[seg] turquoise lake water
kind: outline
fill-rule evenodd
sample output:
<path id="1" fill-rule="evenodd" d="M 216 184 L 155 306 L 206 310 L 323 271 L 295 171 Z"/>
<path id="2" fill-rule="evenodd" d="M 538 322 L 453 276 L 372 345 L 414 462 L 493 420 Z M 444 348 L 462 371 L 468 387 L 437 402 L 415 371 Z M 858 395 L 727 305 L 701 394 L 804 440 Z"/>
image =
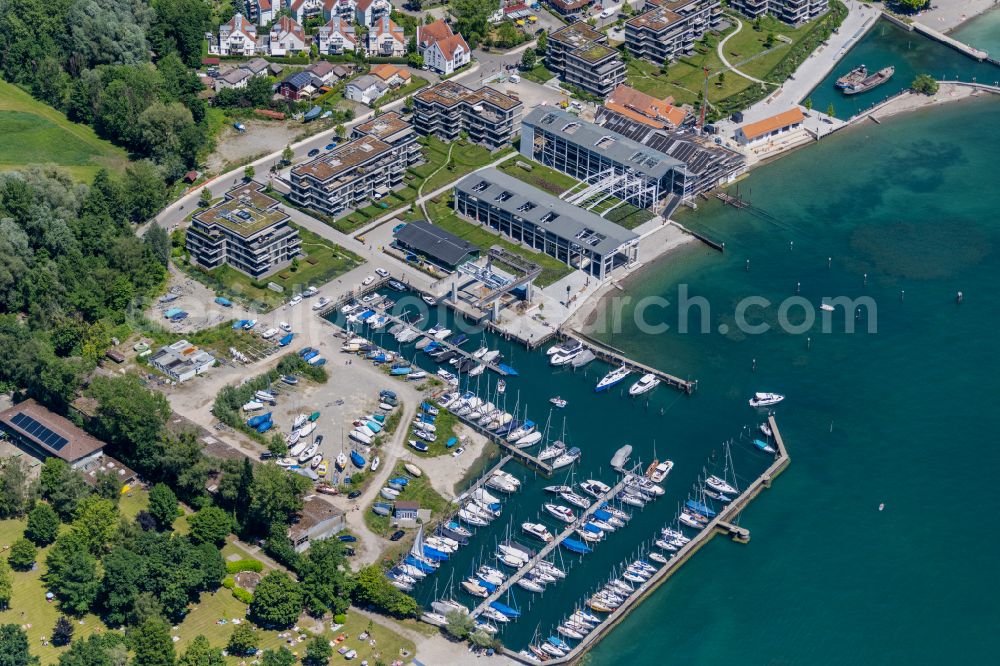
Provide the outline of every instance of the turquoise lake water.
<path id="1" fill-rule="evenodd" d="M 987 51 L 992 57 L 1000 59 L 1000 10 L 993 9 L 963 24 L 949 34 L 953 37 L 982 50 Z"/>
<path id="2" fill-rule="evenodd" d="M 1000 67 L 987 63 L 980 63 L 949 47 L 915 33 L 908 32 L 884 20 L 880 20 L 843 58 L 840 63 L 810 94 L 815 110 L 826 112 L 831 103 L 838 118 L 847 118 L 910 86 L 917 74 L 927 73 L 939 80 L 952 80 L 971 81 L 973 77 L 982 82 L 991 83 L 1000 79 Z M 890 65 L 895 66 L 895 74 L 888 82 L 867 92 L 848 96 L 833 87 L 837 78 L 860 64 L 866 65 L 870 71 L 876 71 Z M 1000 40 L 1000 34 L 993 39 Z"/>

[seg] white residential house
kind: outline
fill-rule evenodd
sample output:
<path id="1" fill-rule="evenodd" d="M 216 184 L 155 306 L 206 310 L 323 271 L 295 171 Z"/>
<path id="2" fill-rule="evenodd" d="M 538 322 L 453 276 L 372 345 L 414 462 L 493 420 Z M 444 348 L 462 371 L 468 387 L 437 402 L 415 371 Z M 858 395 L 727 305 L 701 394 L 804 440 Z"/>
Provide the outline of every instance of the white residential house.
<path id="1" fill-rule="evenodd" d="M 213 86 L 216 93 L 224 89 L 238 89 L 245 88 L 250 80 L 255 75 L 249 70 L 242 67 L 236 67 L 226 71 L 215 77 Z"/>
<path id="2" fill-rule="evenodd" d="M 213 45 L 214 49 L 210 48 L 210 53 L 226 56 L 253 56 L 256 51 L 257 28 L 241 14 L 235 14 L 231 20 L 219 27 L 218 42 Z"/>
<path id="3" fill-rule="evenodd" d="M 324 25 L 319 28 L 318 37 L 318 45 L 319 53 L 323 55 L 336 55 L 355 51 L 357 44 L 357 38 L 354 27 L 351 23 L 340 16 L 334 16 Z"/>
<path id="4" fill-rule="evenodd" d="M 379 78 L 371 75 L 363 75 L 349 82 L 345 88 L 344 96 L 348 99 L 368 105 L 388 92 L 389 86 Z"/>
<path id="5" fill-rule="evenodd" d="M 407 50 L 407 43 L 403 28 L 395 24 L 389 17 L 385 16 L 379 20 L 371 27 L 367 36 L 367 52 L 369 56 L 392 57 L 401 57 L 405 55 Z"/>
<path id="6" fill-rule="evenodd" d="M 269 54 L 275 56 L 293 55 L 308 49 L 305 33 L 301 25 L 294 20 L 286 16 L 282 16 L 272 27 L 269 38 Z"/>
<path id="7" fill-rule="evenodd" d="M 424 64 L 433 70 L 445 75 L 450 74 L 459 68 L 469 63 L 471 59 L 471 50 L 461 34 L 453 33 L 449 25 L 442 20 L 438 20 L 430 24 L 417 27 L 416 38 L 417 52 L 424 58 Z"/>
<path id="8" fill-rule="evenodd" d="M 257 26 L 265 26 L 275 18 L 276 12 L 281 6 L 281 0 L 250 0 L 247 4 L 250 18 L 256 21 Z"/>
<path id="9" fill-rule="evenodd" d="M 390 0 L 357 0 L 355 10 L 356 21 L 363 26 L 371 27 L 382 18 L 390 15 L 392 8 Z"/>
<path id="10" fill-rule="evenodd" d="M 333 5 L 332 0 L 287 0 L 286 4 L 293 18 L 300 24 L 304 23 L 307 18 L 324 14 L 326 4 Z"/>

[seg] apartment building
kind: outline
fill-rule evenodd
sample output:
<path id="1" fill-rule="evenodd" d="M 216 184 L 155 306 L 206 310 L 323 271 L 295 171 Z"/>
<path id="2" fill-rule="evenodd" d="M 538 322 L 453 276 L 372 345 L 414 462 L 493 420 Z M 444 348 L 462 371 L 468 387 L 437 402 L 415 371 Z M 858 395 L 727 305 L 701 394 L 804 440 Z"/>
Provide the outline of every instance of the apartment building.
<path id="1" fill-rule="evenodd" d="M 619 56 L 618 51 L 607 46 L 607 36 L 581 21 L 552 32 L 549 36 L 546 57 L 546 67 L 561 78 L 566 83 L 578 87 L 591 94 L 604 98 L 617 86 L 626 80 L 626 66 Z"/>
<path id="2" fill-rule="evenodd" d="M 826 12 L 829 7 L 829 0 L 730 0 L 729 6 L 752 19 L 760 17 L 766 14 L 770 14 L 787 23 L 797 26 L 817 18 Z"/>
<path id="3" fill-rule="evenodd" d="M 523 104 L 517 99 L 486 87 L 473 90 L 455 81 L 445 81 L 413 95 L 414 113 L 413 118 L 416 131 L 423 135 L 433 135 L 447 142 L 455 141 L 463 131 L 467 133 L 470 141 L 496 150 L 508 144 L 520 130 Z"/>
<path id="4" fill-rule="evenodd" d="M 359 139 L 365 137 L 372 137 L 386 143 L 399 153 L 400 160 L 405 162 L 406 169 L 423 161 L 420 145 L 417 140 L 417 133 L 411 124 L 403 120 L 398 112 L 392 111 L 378 116 L 362 124 L 355 126 L 352 132 L 351 139 Z"/>
<path id="5" fill-rule="evenodd" d="M 614 268 L 637 261 L 638 235 L 590 211 L 582 209 L 494 168 L 489 168 L 471 174 L 456 184 L 454 204 L 458 214 L 487 226 L 502 235 L 549 255 L 569 265 L 586 271 L 600 280 L 605 279 Z"/>
<path id="6" fill-rule="evenodd" d="M 371 135 L 366 135 L 340 145 L 310 162 L 292 167 L 290 200 L 297 204 L 315 209 L 330 216 L 338 217 L 373 200 L 377 200 L 390 193 L 393 189 L 402 187 L 404 176 L 412 153 L 405 146 L 393 145 Z"/>
<path id="7" fill-rule="evenodd" d="M 262 184 L 250 182 L 232 189 L 226 193 L 224 201 L 194 215 L 186 234 L 186 246 L 194 263 L 210 271 L 225 264 L 254 278 L 259 279 L 285 267 L 301 253 L 301 241 L 298 231 L 289 224 L 289 216 L 279 208 L 278 201 L 264 193 Z"/>
<path id="8" fill-rule="evenodd" d="M 718 27 L 722 17 L 720 0 L 660 0 L 646 4 L 653 8 L 625 22 L 625 47 L 636 57 L 645 59 L 658 64 L 675 60 L 682 56 L 693 52 L 695 43 L 708 31 Z"/>

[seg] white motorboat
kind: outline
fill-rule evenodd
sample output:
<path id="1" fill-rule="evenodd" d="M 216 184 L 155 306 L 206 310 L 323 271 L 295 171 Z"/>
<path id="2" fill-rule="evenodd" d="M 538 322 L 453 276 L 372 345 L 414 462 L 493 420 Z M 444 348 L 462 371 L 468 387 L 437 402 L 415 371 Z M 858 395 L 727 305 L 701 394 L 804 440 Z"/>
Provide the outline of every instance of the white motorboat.
<path id="1" fill-rule="evenodd" d="M 707 478 L 705 482 L 712 489 L 722 493 L 731 494 L 738 494 L 739 491 L 734 487 L 718 476 L 712 475 Z"/>
<path id="2" fill-rule="evenodd" d="M 764 422 L 759 425 L 759 429 L 762 434 L 769 438 L 773 437 L 773 432 L 768 422 Z"/>
<path id="3" fill-rule="evenodd" d="M 250 412 L 258 410 L 264 408 L 264 402 L 257 400 L 253 400 L 242 405 L 242 410 L 246 412 Z"/>
<path id="4" fill-rule="evenodd" d="M 581 489 L 588 494 L 596 498 L 600 498 L 606 494 L 611 490 L 611 487 L 601 481 L 592 479 L 588 479 L 587 481 L 580 483 Z"/>
<path id="5" fill-rule="evenodd" d="M 661 483 L 669 474 L 673 467 L 674 463 L 668 459 L 662 462 L 659 462 L 650 472 L 649 479 L 655 483 Z"/>
<path id="6" fill-rule="evenodd" d="M 421 621 L 439 627 L 444 627 L 447 625 L 448 621 L 445 616 L 438 613 L 426 612 L 420 616 Z"/>
<path id="7" fill-rule="evenodd" d="M 652 373 L 647 373 L 631 386 L 628 393 L 632 396 L 640 395 L 650 391 L 661 383 L 659 379 Z"/>
<path id="8" fill-rule="evenodd" d="M 595 392 L 600 392 L 606 390 L 624 380 L 631 372 L 624 364 L 606 374 L 598 383 L 595 388 Z"/>
<path id="9" fill-rule="evenodd" d="M 517 487 L 510 483 L 505 479 L 495 476 L 490 478 L 486 482 L 487 486 L 495 490 L 509 494 L 516 492 Z"/>
<path id="10" fill-rule="evenodd" d="M 779 403 L 785 399 L 785 396 L 780 394 L 764 392 L 756 392 L 753 397 L 749 400 L 749 405 L 755 408 L 766 407 L 774 405 Z"/>
<path id="11" fill-rule="evenodd" d="M 484 363 L 490 363 L 496 359 L 500 354 L 500 350 L 490 350 L 485 352 L 481 358 Z"/>
<path id="12" fill-rule="evenodd" d="M 526 533 L 539 539 L 547 543 L 553 539 L 553 535 L 549 531 L 544 525 L 539 523 L 526 522 L 522 524 L 522 530 Z"/>
<path id="13" fill-rule="evenodd" d="M 550 398 L 549 402 L 558 408 L 565 408 L 567 404 L 568 404 L 566 400 L 558 396 L 554 396 L 556 397 Z"/>
<path id="14" fill-rule="evenodd" d="M 546 355 L 551 356 L 563 353 L 568 353 L 573 351 L 577 351 L 583 348 L 582 342 L 574 338 L 569 338 L 564 341 L 550 347 L 546 351 Z"/>
<path id="15" fill-rule="evenodd" d="M 435 339 L 440 341 L 445 339 L 450 336 L 452 332 L 451 329 L 443 328 L 433 335 Z"/>
<path id="16" fill-rule="evenodd" d="M 549 361 L 552 366 L 560 366 L 568 364 L 581 353 L 582 349 L 580 348 L 569 352 L 558 352 L 549 357 Z"/>
<path id="17" fill-rule="evenodd" d="M 548 513 L 559 520 L 567 523 L 571 523 L 577 519 L 573 511 L 568 507 L 561 505 L 547 503 L 542 506 Z"/>

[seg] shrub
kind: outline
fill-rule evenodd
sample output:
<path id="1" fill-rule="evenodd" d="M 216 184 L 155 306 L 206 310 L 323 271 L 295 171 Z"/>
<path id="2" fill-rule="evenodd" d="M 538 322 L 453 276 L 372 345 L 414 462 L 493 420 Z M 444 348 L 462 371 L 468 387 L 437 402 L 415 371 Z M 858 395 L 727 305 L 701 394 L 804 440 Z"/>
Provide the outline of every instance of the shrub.
<path id="1" fill-rule="evenodd" d="M 231 591 L 234 597 L 245 604 L 250 605 L 253 601 L 253 594 L 247 590 L 239 587 L 234 587 Z"/>
<path id="2" fill-rule="evenodd" d="M 227 573 L 232 574 L 246 571 L 250 571 L 259 573 L 263 571 L 263 563 L 254 559 L 242 559 L 240 560 L 227 562 L 226 567 Z"/>
<path id="3" fill-rule="evenodd" d="M 347 619 L 346 614 L 341 613 L 334 616 L 333 620 L 336 624 L 341 625 L 345 624 Z"/>

